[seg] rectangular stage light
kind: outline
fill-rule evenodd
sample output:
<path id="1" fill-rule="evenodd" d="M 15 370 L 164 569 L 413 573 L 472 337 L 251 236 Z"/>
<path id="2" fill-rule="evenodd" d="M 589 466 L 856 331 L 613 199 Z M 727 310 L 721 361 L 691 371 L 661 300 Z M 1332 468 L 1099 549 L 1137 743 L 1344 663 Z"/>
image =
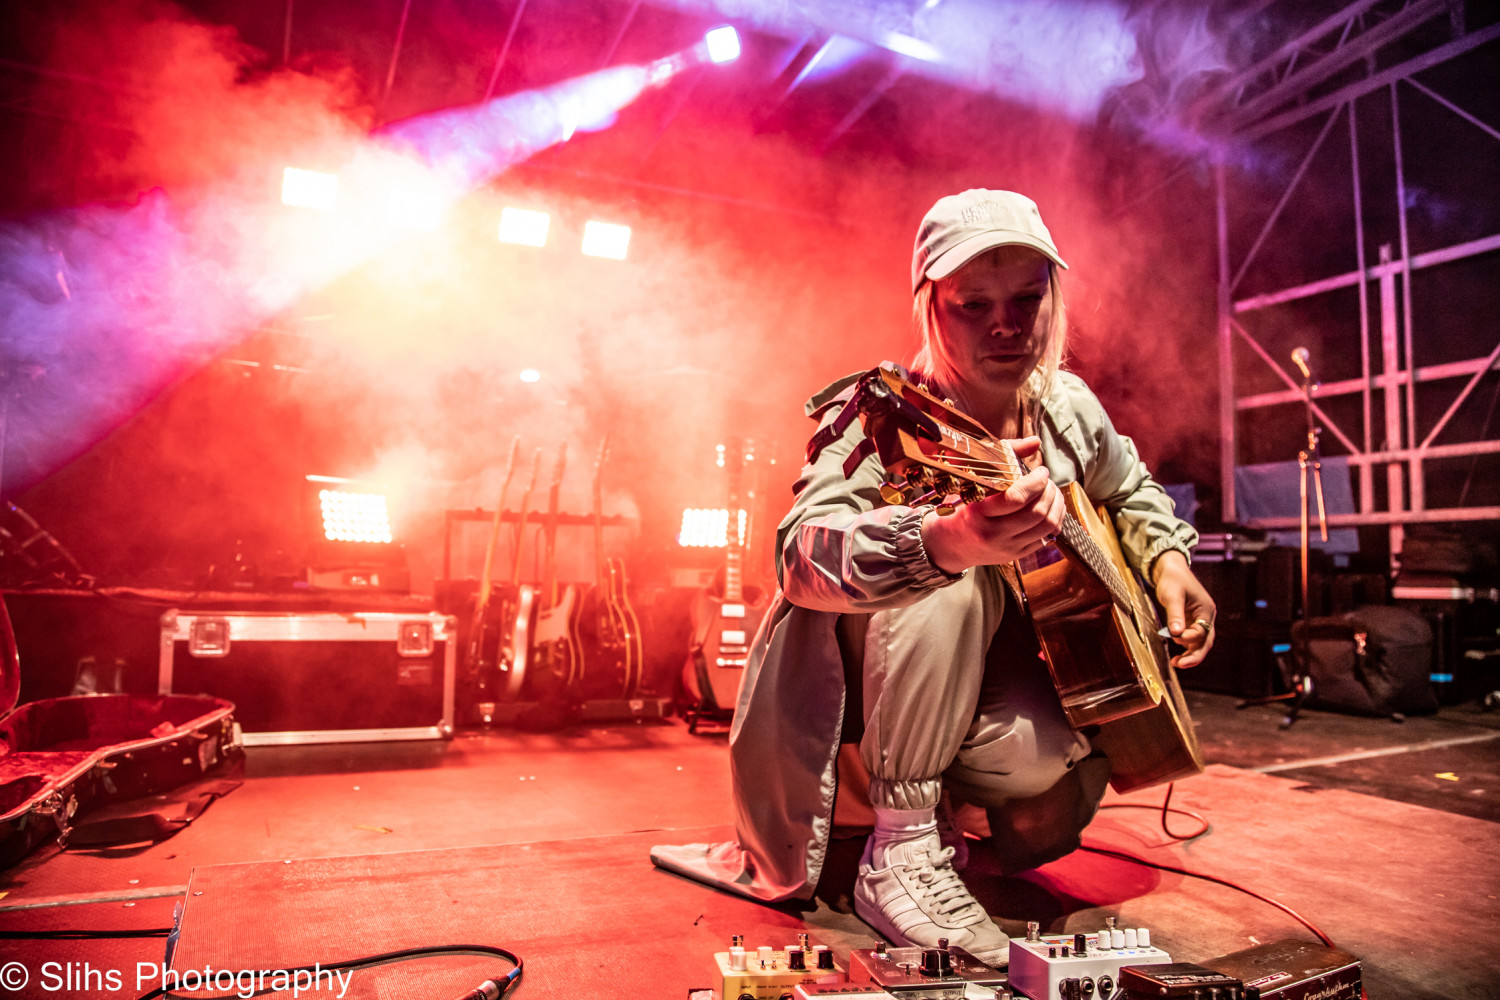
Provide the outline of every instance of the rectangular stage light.
<path id="1" fill-rule="evenodd" d="M 498 237 L 501 242 L 534 247 L 542 247 L 546 245 L 550 221 L 550 215 L 545 212 L 505 206 L 502 211 Z"/>
<path id="2" fill-rule="evenodd" d="M 392 537 L 387 500 L 384 495 L 325 488 L 319 491 L 319 497 L 324 535 L 327 540 L 384 544 L 392 543 Z"/>
<path id="3" fill-rule="evenodd" d="M 586 223 L 582 245 L 582 253 L 586 255 L 621 260 L 626 258 L 632 229 L 628 226 L 613 224 L 591 220 Z"/>
<path id="4" fill-rule="evenodd" d="M 683 547 L 728 547 L 727 533 L 729 514 L 727 509 L 705 509 L 689 508 L 684 510 L 677 542 Z M 742 509 L 738 513 L 738 533 L 740 546 L 745 544 L 748 514 Z"/>
<path id="5" fill-rule="evenodd" d="M 284 170 L 281 197 L 282 202 L 289 206 L 309 208 L 324 211 L 336 210 L 339 184 L 337 175 L 287 166 Z"/>

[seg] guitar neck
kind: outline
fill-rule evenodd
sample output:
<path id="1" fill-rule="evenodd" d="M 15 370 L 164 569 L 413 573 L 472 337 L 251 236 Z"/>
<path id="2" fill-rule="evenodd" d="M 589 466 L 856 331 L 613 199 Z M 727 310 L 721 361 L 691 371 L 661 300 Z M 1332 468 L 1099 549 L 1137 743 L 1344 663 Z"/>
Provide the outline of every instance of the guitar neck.
<path id="1" fill-rule="evenodd" d="M 1113 603 L 1128 615 L 1133 615 L 1133 604 L 1129 589 L 1113 562 L 1071 513 L 1065 517 L 1057 538 L 1059 545 L 1077 558 L 1099 581 L 1109 593 Z"/>

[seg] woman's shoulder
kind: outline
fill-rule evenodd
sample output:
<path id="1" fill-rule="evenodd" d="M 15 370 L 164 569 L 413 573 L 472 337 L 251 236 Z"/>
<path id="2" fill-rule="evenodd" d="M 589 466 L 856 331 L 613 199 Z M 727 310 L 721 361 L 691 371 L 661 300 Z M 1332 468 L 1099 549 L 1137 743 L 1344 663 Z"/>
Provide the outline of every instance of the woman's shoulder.
<path id="1" fill-rule="evenodd" d="M 1044 406 L 1047 413 L 1060 423 L 1073 421 L 1080 413 L 1086 414 L 1102 410 L 1102 405 L 1094 392 L 1082 378 L 1074 372 L 1062 370 L 1055 374 L 1051 390 Z"/>

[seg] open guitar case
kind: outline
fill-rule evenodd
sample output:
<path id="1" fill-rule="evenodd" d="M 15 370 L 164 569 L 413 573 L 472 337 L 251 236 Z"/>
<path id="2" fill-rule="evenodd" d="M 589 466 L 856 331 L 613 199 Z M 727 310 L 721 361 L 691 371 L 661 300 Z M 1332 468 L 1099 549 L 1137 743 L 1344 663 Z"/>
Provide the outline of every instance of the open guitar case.
<path id="1" fill-rule="evenodd" d="M 191 822 L 213 800 L 237 785 L 244 758 L 231 702 L 209 696 L 102 694 L 50 698 L 16 707 L 20 689 L 20 659 L 8 612 L 0 599 L 0 869 L 14 865 L 44 841 L 53 839 L 61 846 L 102 846 L 160 840 Z"/>

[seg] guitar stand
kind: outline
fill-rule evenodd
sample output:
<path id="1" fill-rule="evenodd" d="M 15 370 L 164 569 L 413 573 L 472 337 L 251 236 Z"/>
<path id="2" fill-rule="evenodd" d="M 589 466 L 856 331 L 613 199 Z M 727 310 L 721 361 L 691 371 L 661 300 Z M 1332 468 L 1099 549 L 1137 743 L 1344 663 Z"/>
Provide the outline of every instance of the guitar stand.
<path id="1" fill-rule="evenodd" d="M 695 735 L 699 734 L 701 724 L 706 721 L 715 726 L 714 732 L 726 732 L 731 728 L 733 717 L 733 710 L 725 710 L 718 707 L 709 697 L 705 696 L 699 700 L 697 704 L 687 708 L 682 715 L 688 724 L 689 733 Z"/>

